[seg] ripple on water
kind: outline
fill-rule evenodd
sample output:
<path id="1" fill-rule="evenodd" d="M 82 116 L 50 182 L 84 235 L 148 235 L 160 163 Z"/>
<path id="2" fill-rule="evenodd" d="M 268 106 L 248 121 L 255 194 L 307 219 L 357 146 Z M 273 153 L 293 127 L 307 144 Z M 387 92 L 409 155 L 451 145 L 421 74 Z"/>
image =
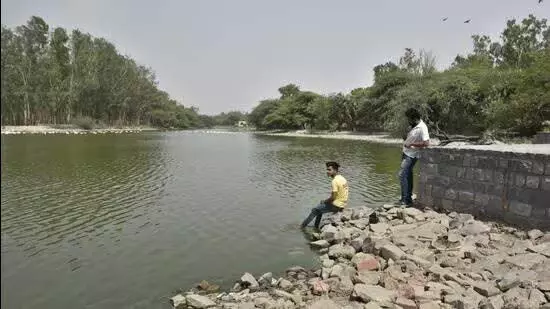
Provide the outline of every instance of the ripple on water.
<path id="1" fill-rule="evenodd" d="M 8 287 L 9 305 L 33 299 L 31 307 L 68 307 L 107 308 L 127 306 L 164 307 L 157 300 L 179 288 L 187 288 L 202 279 L 210 279 L 229 286 L 242 271 L 256 273 L 283 270 L 290 265 L 311 263 L 312 255 L 297 225 L 312 207 L 328 194 L 330 185 L 325 173 L 324 161 L 339 160 L 350 185 L 350 206 L 378 203 L 391 197 L 397 192 L 394 170 L 399 160 L 399 149 L 386 146 L 380 147 L 354 141 L 262 137 L 234 132 L 190 131 L 125 136 L 86 136 L 10 137 L 2 148 L 2 188 L 1 192 L 2 258 L 8 258 L 7 266 L 2 266 L 2 279 L 25 285 L 25 290 Z"/>

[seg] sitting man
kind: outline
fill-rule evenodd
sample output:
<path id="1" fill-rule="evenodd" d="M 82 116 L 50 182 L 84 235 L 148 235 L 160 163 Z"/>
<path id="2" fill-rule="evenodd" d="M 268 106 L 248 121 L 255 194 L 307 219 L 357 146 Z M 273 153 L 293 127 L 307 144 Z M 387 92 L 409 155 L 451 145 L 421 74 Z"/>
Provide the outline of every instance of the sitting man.
<path id="1" fill-rule="evenodd" d="M 304 229 L 314 218 L 315 220 L 314 226 L 318 229 L 323 215 L 325 213 L 335 213 L 341 211 L 346 207 L 348 198 L 348 184 L 346 179 L 339 174 L 339 164 L 335 162 L 326 162 L 327 172 L 327 176 L 332 177 L 332 189 L 331 196 L 327 199 L 321 201 L 319 205 L 315 207 L 301 225 Z"/>

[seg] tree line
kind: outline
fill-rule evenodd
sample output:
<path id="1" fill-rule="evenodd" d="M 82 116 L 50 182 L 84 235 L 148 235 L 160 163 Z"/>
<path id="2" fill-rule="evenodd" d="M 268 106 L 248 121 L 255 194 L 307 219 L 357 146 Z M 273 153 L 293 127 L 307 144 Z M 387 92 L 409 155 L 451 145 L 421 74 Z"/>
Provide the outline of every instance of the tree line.
<path id="1" fill-rule="evenodd" d="M 259 129 L 269 130 L 278 129 L 346 130 L 389 131 L 400 137 L 408 126 L 403 114 L 408 107 L 417 107 L 435 134 L 445 136 L 449 134 L 478 135 L 484 133 L 514 132 L 524 136 L 532 135 L 541 129 L 543 121 L 550 119 L 550 30 L 546 19 L 537 19 L 533 14 L 519 22 L 513 19 L 508 21 L 498 40 L 493 40 L 487 35 L 473 35 L 473 51 L 467 55 L 457 55 L 451 66 L 443 71 L 437 70 L 435 56 L 423 50 L 416 52 L 408 47 L 397 63 L 389 62 L 374 67 L 374 83 L 368 87 L 354 89 L 349 93 L 323 95 L 308 91 L 302 91 L 298 86 L 291 84 L 279 88 L 280 97 L 261 101 L 247 117 L 252 125 Z"/>
<path id="2" fill-rule="evenodd" d="M 26 24 L 10 29 L 2 25 L 1 36 L 1 117 L 3 125 L 72 124 L 84 121 L 95 124 L 116 125 L 150 125 L 166 128 L 191 128 L 204 126 L 210 121 L 210 117 L 198 114 L 198 109 L 193 107 L 185 107 L 169 97 L 167 93 L 159 89 L 155 74 L 150 68 L 140 65 L 129 57 L 119 53 L 113 44 L 102 38 L 98 38 L 75 29 L 69 33 L 66 29 L 59 27 L 51 29 L 43 19 L 33 15 Z"/>

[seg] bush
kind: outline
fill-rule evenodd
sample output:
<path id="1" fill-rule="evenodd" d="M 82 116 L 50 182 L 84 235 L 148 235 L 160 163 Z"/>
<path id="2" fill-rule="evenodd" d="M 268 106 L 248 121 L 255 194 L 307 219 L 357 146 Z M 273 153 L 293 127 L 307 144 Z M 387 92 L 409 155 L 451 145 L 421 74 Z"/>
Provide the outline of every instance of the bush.
<path id="1" fill-rule="evenodd" d="M 72 124 L 76 126 L 81 129 L 86 130 L 91 130 L 95 128 L 96 126 L 95 121 L 90 117 L 85 116 L 83 117 L 77 117 L 73 118 Z"/>

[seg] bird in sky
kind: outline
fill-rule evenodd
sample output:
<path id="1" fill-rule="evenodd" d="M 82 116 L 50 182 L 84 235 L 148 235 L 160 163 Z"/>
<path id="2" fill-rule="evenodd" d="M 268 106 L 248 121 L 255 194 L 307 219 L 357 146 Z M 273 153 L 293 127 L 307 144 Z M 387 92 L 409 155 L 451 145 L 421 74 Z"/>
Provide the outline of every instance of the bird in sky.
<path id="1" fill-rule="evenodd" d="M 538 2 L 539 4 L 543 2 L 543 0 L 538 0 Z"/>
<path id="2" fill-rule="evenodd" d="M 471 19 L 467 19 L 469 20 L 464 21 L 464 23 L 470 23 Z"/>
<path id="3" fill-rule="evenodd" d="M 443 21 L 447 21 L 448 19 L 448 17 L 446 17 L 441 20 Z"/>

